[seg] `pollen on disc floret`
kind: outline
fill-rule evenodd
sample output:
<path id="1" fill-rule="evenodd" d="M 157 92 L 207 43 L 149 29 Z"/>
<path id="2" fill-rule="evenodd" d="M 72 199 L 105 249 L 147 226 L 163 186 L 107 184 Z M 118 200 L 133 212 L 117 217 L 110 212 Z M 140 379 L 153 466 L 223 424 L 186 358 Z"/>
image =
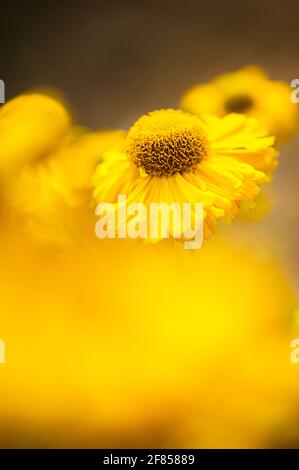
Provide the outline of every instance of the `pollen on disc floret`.
<path id="1" fill-rule="evenodd" d="M 153 176 L 169 176 L 180 173 L 191 171 L 208 155 L 208 139 L 207 134 L 199 118 L 180 110 L 169 109 L 155 111 L 141 117 L 131 128 L 128 133 L 126 141 L 126 152 L 130 160 L 132 161 L 147 174 Z"/>

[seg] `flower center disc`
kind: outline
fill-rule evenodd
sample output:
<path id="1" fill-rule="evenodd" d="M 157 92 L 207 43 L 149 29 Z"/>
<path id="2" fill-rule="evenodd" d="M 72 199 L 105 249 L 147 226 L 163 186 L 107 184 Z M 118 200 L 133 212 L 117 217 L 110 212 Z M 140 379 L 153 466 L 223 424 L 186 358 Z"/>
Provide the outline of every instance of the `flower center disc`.
<path id="1" fill-rule="evenodd" d="M 142 168 L 146 174 L 154 176 L 170 176 L 177 173 L 183 173 L 187 171 L 191 171 L 208 153 L 208 140 L 206 132 L 199 118 L 188 113 L 178 110 L 169 109 L 155 111 L 141 117 L 131 128 L 128 133 L 126 143 L 126 151 L 129 158 L 135 163 L 137 167 Z"/>
<path id="2" fill-rule="evenodd" d="M 248 95 L 244 94 L 241 94 L 229 97 L 225 103 L 225 111 L 228 113 L 244 113 L 248 111 L 253 105 L 254 104 L 253 99 Z"/>

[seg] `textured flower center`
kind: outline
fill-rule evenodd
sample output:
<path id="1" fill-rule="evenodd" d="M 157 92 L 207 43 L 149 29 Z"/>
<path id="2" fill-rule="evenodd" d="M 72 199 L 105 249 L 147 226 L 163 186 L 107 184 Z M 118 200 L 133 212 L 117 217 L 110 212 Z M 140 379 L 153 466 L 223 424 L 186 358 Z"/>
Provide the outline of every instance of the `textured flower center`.
<path id="1" fill-rule="evenodd" d="M 208 139 L 207 134 L 199 118 L 188 113 L 178 110 L 169 109 L 155 111 L 141 117 L 131 128 L 128 133 L 126 143 L 126 151 L 129 158 L 135 163 L 137 167 L 142 168 L 146 174 L 154 176 L 170 176 L 177 173 L 183 173 L 191 170 L 207 156 L 208 152 Z"/>
<path id="2" fill-rule="evenodd" d="M 248 111 L 253 105 L 254 104 L 253 100 L 249 95 L 245 94 L 238 94 L 240 95 L 235 95 L 227 99 L 225 103 L 225 109 L 227 113 L 244 113 Z"/>

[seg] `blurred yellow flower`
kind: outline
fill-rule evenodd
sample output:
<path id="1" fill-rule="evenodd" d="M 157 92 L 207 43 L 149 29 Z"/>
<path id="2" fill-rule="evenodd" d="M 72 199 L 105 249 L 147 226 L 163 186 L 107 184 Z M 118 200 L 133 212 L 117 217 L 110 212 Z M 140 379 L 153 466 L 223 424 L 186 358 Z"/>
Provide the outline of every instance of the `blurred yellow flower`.
<path id="1" fill-rule="evenodd" d="M 53 252 L 38 250 L 36 246 L 27 246 L 17 237 L 4 243 L 1 235 L 1 257 L 0 336 L 6 342 L 7 360 L 0 373 L 0 446 L 59 447 L 195 447 L 268 447 L 282 442 L 284 429 L 292 426 L 293 413 L 297 405 L 298 370 L 289 361 L 290 312 L 294 309 L 294 299 L 280 267 L 275 260 L 265 261 L 252 252 L 255 241 L 237 247 L 218 237 L 200 250 L 191 254 L 183 249 L 166 257 L 158 256 L 153 247 L 140 244 L 132 246 L 125 240 L 97 241 L 97 250 L 91 255 L 82 247 L 63 257 L 53 256 Z M 180 269 L 177 263 L 177 253 L 180 258 Z"/>
<path id="2" fill-rule="evenodd" d="M 270 80 L 263 69 L 257 66 L 248 66 L 233 72 L 225 73 L 215 78 L 209 83 L 196 85 L 187 90 L 181 99 L 181 106 L 183 110 L 199 115 L 211 114 L 219 116 L 223 116 L 232 112 L 245 114 L 256 118 L 261 124 L 265 126 L 269 133 L 275 136 L 279 141 L 283 141 L 289 138 L 299 127 L 299 106 L 291 102 L 291 89 L 288 83 Z"/>
<path id="3" fill-rule="evenodd" d="M 91 187 L 92 176 L 96 166 L 102 159 L 103 152 L 108 148 L 121 149 L 125 134 L 121 131 L 106 131 L 90 132 L 84 129 L 73 127 L 64 145 L 50 155 L 47 159 L 32 165 L 27 165 L 22 171 L 10 184 L 9 201 L 19 225 L 25 224 L 30 233 L 42 239 L 51 240 L 56 242 L 69 240 L 75 237 L 81 237 L 80 232 L 83 228 L 84 222 L 91 212 L 90 204 L 92 185 Z M 89 231 L 94 223 L 90 222 Z"/>
<path id="4" fill-rule="evenodd" d="M 97 165 L 103 161 L 103 156 L 106 150 L 117 150 L 122 148 L 126 134 L 120 130 L 90 132 L 90 131 L 78 128 L 73 128 L 68 142 L 55 153 L 44 166 L 51 183 L 52 192 L 61 197 L 65 204 L 75 207 L 82 205 L 89 205 L 92 186 L 92 177 Z"/>
<path id="5" fill-rule="evenodd" d="M 45 95 L 35 93 L 22 95 L 8 102 L 0 108 L 0 139 L 1 143 L 0 152 L 0 174 L 10 174 L 22 168 L 25 164 L 42 160 L 57 149 L 64 141 L 70 128 L 70 117 L 68 112 L 64 106 L 57 100 Z"/>
<path id="6" fill-rule="evenodd" d="M 94 180 L 94 199 L 99 202 L 117 203 L 119 193 L 127 196 L 127 204 L 134 202 L 141 202 L 147 205 L 152 202 L 159 203 L 202 203 L 204 207 L 204 236 L 207 240 L 215 230 L 217 218 L 223 218 L 229 222 L 237 216 L 240 203 L 254 200 L 260 191 L 260 184 L 266 182 L 269 177 L 263 171 L 265 167 L 275 169 L 277 153 L 273 147 L 273 139 L 262 132 L 254 119 L 249 119 L 241 115 L 231 114 L 223 118 L 209 117 L 200 120 L 197 116 L 178 110 L 169 109 L 156 111 L 142 117 L 132 126 L 127 135 L 123 151 L 112 151 L 105 154 L 104 161 L 97 169 Z M 255 169 L 249 162 L 255 161 Z M 171 225 L 168 232 L 173 235 Z"/>

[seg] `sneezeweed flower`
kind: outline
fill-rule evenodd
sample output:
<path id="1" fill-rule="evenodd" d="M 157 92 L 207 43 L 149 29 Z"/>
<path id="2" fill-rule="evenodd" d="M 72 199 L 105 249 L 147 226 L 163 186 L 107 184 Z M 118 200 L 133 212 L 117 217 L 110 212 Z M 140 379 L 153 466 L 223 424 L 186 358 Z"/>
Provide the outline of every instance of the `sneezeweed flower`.
<path id="1" fill-rule="evenodd" d="M 292 103 L 290 97 L 291 90 L 289 84 L 281 81 L 274 81 L 270 79 L 262 68 L 255 66 L 249 66 L 236 71 L 222 74 L 214 79 L 209 83 L 196 85 L 187 90 L 181 99 L 181 106 L 183 110 L 199 115 L 211 114 L 219 116 L 223 116 L 230 113 L 239 113 L 256 118 L 260 123 L 266 127 L 270 134 L 276 136 L 279 142 L 287 140 L 299 127 L 299 109 L 298 105 Z"/>
<path id="2" fill-rule="evenodd" d="M 141 202 L 147 205 L 151 203 L 202 203 L 204 211 L 204 238 L 208 239 L 215 231 L 217 219 L 222 218 L 230 223 L 238 214 L 240 204 L 253 201 L 260 191 L 260 184 L 266 182 L 269 176 L 264 172 L 265 166 L 275 168 L 277 152 L 273 149 L 273 139 L 260 130 L 255 120 L 241 115 L 231 114 L 223 118 L 209 117 L 202 119 L 180 110 L 167 109 L 155 111 L 141 117 L 131 128 L 127 134 L 123 150 L 106 153 L 102 164 L 98 166 L 94 180 L 94 197 L 97 202 L 117 203 L 119 193 L 127 196 L 127 204 Z M 169 234 L 175 238 L 171 225 L 169 223 Z M 163 238 L 163 234 L 159 233 L 158 241 Z"/>
<path id="3" fill-rule="evenodd" d="M 71 252 L 71 256 L 58 257 L 33 245 L 30 250 L 16 234 L 16 239 L 0 245 L 1 260 L 0 333 L 9 348 L 9 356 L 0 374 L 0 447 L 23 447 L 29 443 L 34 447 L 124 447 L 133 448 L 268 447 L 285 443 L 284 430 L 294 424 L 294 411 L 298 405 L 298 370 L 289 360 L 289 314 L 296 304 L 286 278 L 275 258 L 268 260 L 254 252 L 257 241 L 253 236 L 248 244 L 238 243 L 231 244 L 219 236 L 191 257 L 181 248 L 181 265 L 178 271 L 176 252 L 169 253 L 167 260 L 156 253 L 152 246 L 122 244 L 123 240 L 106 240 L 98 244 L 98 250 L 91 255 L 82 247 Z"/>
<path id="4" fill-rule="evenodd" d="M 104 151 L 108 148 L 121 148 L 125 134 L 121 131 L 106 131 L 90 132 L 85 129 L 73 127 L 70 131 L 67 139 L 64 145 L 54 152 L 46 159 L 35 164 L 27 165 L 11 184 L 10 197 L 10 203 L 19 222 L 23 223 L 26 228 L 31 234 L 49 242 L 61 243 L 77 237 L 82 238 L 80 232 L 83 228 L 85 219 L 91 211 L 89 207 L 91 198 L 91 178 L 97 164 L 101 162 Z M 93 222 L 89 222 L 92 227 Z"/>
<path id="5" fill-rule="evenodd" d="M 16 220 L 19 227 L 23 227 L 35 237 L 56 243 L 80 236 L 79 227 L 85 219 L 83 211 L 78 211 L 85 205 L 87 214 L 91 191 L 91 176 L 96 166 L 101 160 L 103 152 L 108 148 L 119 149 L 125 137 L 121 131 L 90 132 L 84 129 L 71 126 L 71 118 L 66 108 L 60 100 L 48 95 L 36 93 L 22 95 L 4 105 L 0 110 L 0 136 L 1 140 L 0 161 L 1 193 L 1 204 L 11 212 L 10 220 Z"/>
<path id="6" fill-rule="evenodd" d="M 92 176 L 98 164 L 102 163 L 106 150 L 110 149 L 117 150 L 122 149 L 125 137 L 125 132 L 121 130 L 111 130 L 92 132 L 82 129 L 73 129 L 73 137 L 69 143 L 58 151 L 51 159 L 50 165 L 50 169 L 56 182 L 56 189 L 71 206 L 76 206 L 90 203 L 92 184 Z"/>
<path id="7" fill-rule="evenodd" d="M 65 140 L 70 128 L 70 117 L 68 112 L 64 106 L 57 100 L 42 94 L 33 93 L 22 95 L 6 103 L 0 110 L 0 139 L 1 143 L 0 154 L 0 173 L 6 175 L 10 175 L 21 169 L 26 164 L 43 160 L 57 149 Z"/>

